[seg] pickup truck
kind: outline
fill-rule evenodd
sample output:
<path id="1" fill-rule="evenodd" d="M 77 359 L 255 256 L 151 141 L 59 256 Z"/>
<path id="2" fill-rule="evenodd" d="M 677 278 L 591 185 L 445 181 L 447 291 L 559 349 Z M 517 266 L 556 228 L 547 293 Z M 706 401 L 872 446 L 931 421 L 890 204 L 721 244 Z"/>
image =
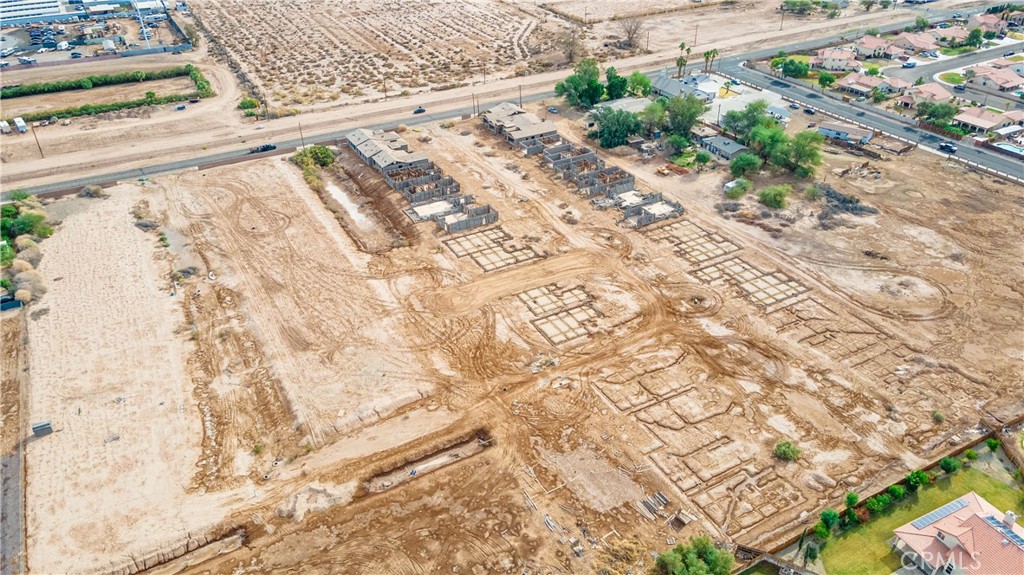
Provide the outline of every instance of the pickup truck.
<path id="1" fill-rule="evenodd" d="M 249 150 L 249 153 L 252 154 L 261 153 L 270 151 L 274 150 L 278 147 L 273 144 L 265 144 L 260 146 L 254 147 Z"/>

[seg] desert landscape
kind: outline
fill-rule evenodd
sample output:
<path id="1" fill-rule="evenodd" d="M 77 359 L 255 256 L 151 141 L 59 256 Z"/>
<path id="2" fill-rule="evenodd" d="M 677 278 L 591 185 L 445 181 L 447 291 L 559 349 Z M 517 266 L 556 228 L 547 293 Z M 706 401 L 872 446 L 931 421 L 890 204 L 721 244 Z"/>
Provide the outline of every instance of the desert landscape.
<path id="1" fill-rule="evenodd" d="M 153 105 L 44 127 L 37 138 L 3 135 L 4 187 L 67 180 L 70 193 L 9 201 L 25 212 L 43 208 L 52 236 L 15 240 L 40 285 L 20 311 L 3 311 L 0 410 L 5 515 L 23 523 L 23 542 L 3 536 L 3 557 L 23 543 L 24 555 L 8 573 L 162 574 L 363 573 L 647 573 L 660 553 L 702 534 L 741 562 L 792 546 L 848 493 L 872 494 L 996 434 L 1018 433 L 1024 406 L 1024 270 L 1019 247 L 1024 228 L 1024 186 L 880 133 L 861 151 L 825 143 L 822 164 L 782 209 L 768 210 L 754 196 L 727 198 L 728 162 L 716 157 L 700 168 L 665 170 L 668 153 L 597 147 L 577 111 L 542 93 L 567 74 L 559 42 L 578 25 L 586 50 L 606 63 L 645 70 L 674 60 L 681 38 L 705 48 L 739 51 L 781 38 L 776 7 L 754 2 L 357 2 L 335 7 L 302 0 L 248 6 L 244 1 L 195 0 L 191 19 L 208 35 L 194 53 L 131 57 L 132 69 L 152 71 L 186 63 L 200 66 L 217 94 L 180 110 Z M 542 153 L 524 154 L 472 114 L 453 113 L 483 85 L 512 102 L 519 81 L 529 96 L 523 108 L 551 122 L 572 156 L 590 146 L 601 166 L 635 175 L 632 194 L 678 209 L 643 227 L 617 207 L 592 200 Z M 322 147 L 282 143 L 285 139 L 385 125 L 477 204 L 500 214 L 493 223 L 451 232 L 427 220 L 341 136 L 325 141 L 322 167 L 303 164 L 302 154 Z M 3 100 L 4 114 L 188 90 L 187 77 Z M 838 21 L 819 14 L 785 21 L 793 41 L 906 17 L 906 7 L 885 15 L 853 7 Z M 123 69 L 116 59 L 4 72 L 7 82 L 57 81 Z M 249 95 L 300 115 L 259 121 L 236 107 Z M 75 176 L 132 168 L 139 174 L 79 190 Z M 645 21 L 644 46 L 621 47 L 621 22 L 634 17 Z M 213 158 L 198 166 L 153 173 L 149 165 L 188 156 Z M 430 90 L 440 116 L 408 116 Z M 795 179 L 766 170 L 753 176 L 760 187 Z M 800 450 L 792 462 L 772 452 L 784 441 Z M 238 159 L 226 152 L 282 144 Z M 808 125 L 795 116 L 785 131 L 793 135 Z M 35 434 L 39 422 L 52 424 L 52 434 Z"/>

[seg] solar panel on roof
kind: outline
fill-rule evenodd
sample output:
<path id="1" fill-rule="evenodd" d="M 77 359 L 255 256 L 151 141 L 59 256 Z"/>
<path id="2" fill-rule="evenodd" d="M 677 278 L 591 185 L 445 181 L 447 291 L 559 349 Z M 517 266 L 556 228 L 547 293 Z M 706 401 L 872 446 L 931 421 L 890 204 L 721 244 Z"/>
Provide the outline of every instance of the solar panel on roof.
<path id="1" fill-rule="evenodd" d="M 967 502 L 963 500 L 959 499 L 951 502 L 943 506 L 912 522 L 912 526 L 917 529 L 922 529 L 938 521 L 967 506 Z"/>
<path id="2" fill-rule="evenodd" d="M 985 517 L 985 521 L 1002 533 L 1006 538 L 1017 546 L 1024 547 L 1024 538 L 1014 532 L 1011 526 L 1007 526 L 994 516 L 989 515 Z"/>

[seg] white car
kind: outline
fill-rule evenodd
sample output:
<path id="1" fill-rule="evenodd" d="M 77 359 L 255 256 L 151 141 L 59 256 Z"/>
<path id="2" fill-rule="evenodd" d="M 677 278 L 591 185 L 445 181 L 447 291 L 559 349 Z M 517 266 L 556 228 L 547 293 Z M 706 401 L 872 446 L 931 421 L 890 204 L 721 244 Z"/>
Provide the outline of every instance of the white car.
<path id="1" fill-rule="evenodd" d="M 46 53 L 50 50 L 47 48 L 41 48 L 36 52 L 40 54 Z"/>

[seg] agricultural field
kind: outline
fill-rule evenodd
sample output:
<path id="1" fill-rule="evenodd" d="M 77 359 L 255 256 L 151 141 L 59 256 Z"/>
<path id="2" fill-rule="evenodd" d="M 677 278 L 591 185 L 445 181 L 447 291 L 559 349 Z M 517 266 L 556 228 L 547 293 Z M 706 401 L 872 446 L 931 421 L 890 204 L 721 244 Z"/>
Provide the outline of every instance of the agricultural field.
<path id="1" fill-rule="evenodd" d="M 796 197 L 775 216 L 720 212 L 725 170 L 662 177 L 635 155 L 604 157 L 637 176 L 640 191 L 657 191 L 684 204 L 687 214 L 640 230 L 621 228 L 615 211 L 596 210 L 537 160 L 515 153 L 474 119 L 406 134 L 412 146 L 502 214 L 498 224 L 450 236 L 404 217 L 405 202 L 350 151 L 339 149 L 335 165 L 322 171 L 329 205 L 308 188 L 298 168 L 281 157 L 157 177 L 108 189 L 111 198 L 61 200 L 47 207 L 61 221 L 40 268 L 51 288 L 27 322 L 31 376 L 28 419 L 52 418 L 61 432 L 27 446 L 29 562 L 43 572 L 87 566 L 121 569 L 114 555 L 187 573 L 452 571 L 474 564 L 486 572 L 592 572 L 621 558 L 648 565 L 650 554 L 699 533 L 768 549 L 799 534 L 802 520 L 851 490 L 870 491 L 970 440 L 979 420 L 1004 421 L 1024 409 L 1018 355 L 1022 271 L 1011 242 L 1021 234 L 1021 189 L 919 151 L 870 164 L 832 149 L 825 152 L 828 183 L 880 209 L 827 230 L 818 225 L 822 203 Z M 772 446 L 787 439 L 803 450 L 795 463 L 773 459 Z M 578 139 L 571 117 L 558 118 L 564 136 Z M 60 487 L 46 477 L 57 464 L 66 471 Z M 88 349 L 106 350 L 92 363 L 76 359 Z M 141 457 L 162 453 L 160 466 L 141 467 Z M 954 193 L 938 183 L 954 179 L 964 186 Z M 131 504 L 113 505 L 132 485 Z"/>
<path id="2" fill-rule="evenodd" d="M 243 0 L 193 2 L 196 20 L 204 26 L 208 36 L 275 106 L 296 106 L 445 88 L 524 73 L 535 56 L 549 50 L 557 32 L 565 26 L 561 21 L 527 3 L 481 2 L 449 2 L 359 1 L 330 6 L 308 0 L 266 3 L 256 10 Z"/>

